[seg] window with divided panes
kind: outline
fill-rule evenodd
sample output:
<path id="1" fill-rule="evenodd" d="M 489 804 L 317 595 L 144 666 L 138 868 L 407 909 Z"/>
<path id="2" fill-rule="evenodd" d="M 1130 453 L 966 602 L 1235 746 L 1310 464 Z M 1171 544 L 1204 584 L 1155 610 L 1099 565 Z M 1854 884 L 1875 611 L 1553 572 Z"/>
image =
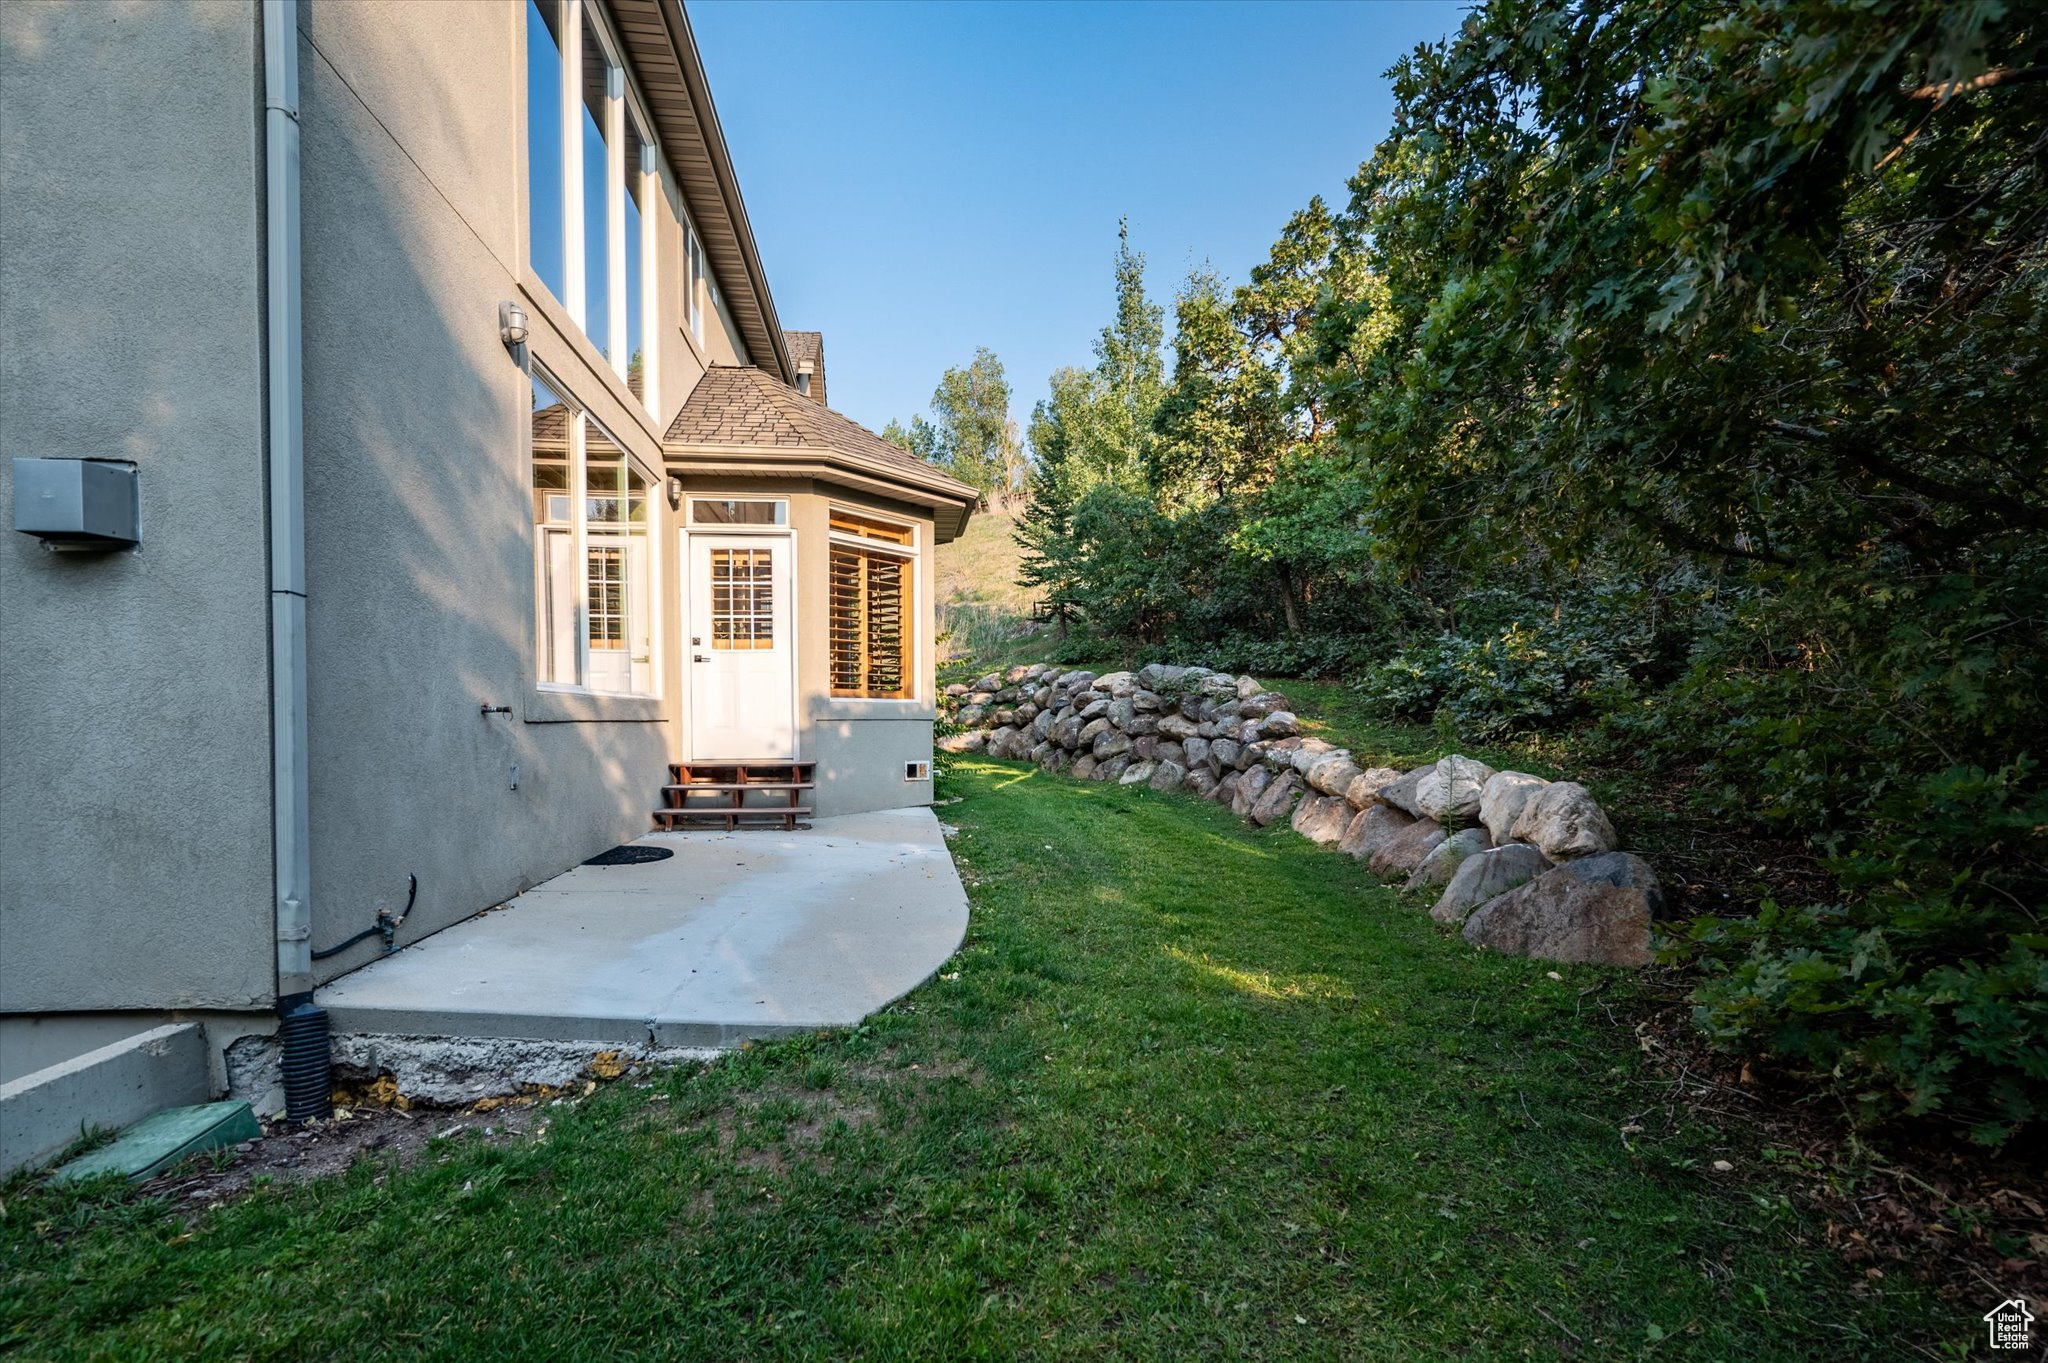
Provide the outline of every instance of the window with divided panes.
<path id="1" fill-rule="evenodd" d="M 832 695 L 847 698 L 910 699 L 913 691 L 911 672 L 915 662 L 913 629 L 914 537 L 911 528 L 836 509 L 831 512 L 830 579 L 830 663 Z"/>

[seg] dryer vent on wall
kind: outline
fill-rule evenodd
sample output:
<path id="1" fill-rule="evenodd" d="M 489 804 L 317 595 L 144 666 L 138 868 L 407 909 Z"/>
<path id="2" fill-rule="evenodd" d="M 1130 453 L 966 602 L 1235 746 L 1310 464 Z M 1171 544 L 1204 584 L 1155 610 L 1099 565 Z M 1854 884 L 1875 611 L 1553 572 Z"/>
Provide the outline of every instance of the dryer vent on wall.
<path id="1" fill-rule="evenodd" d="M 926 760 L 906 762 L 905 767 L 904 780 L 911 782 L 930 780 L 930 762 Z"/>

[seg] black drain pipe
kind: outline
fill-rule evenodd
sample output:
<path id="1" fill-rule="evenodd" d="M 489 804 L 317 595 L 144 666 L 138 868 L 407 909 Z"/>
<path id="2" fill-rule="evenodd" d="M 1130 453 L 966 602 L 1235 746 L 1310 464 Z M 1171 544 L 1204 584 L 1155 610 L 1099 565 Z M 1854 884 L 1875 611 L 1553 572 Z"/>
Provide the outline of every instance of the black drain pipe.
<path id="1" fill-rule="evenodd" d="M 311 991 L 283 997 L 279 1002 L 281 1017 L 280 1035 L 282 1044 L 281 1067 L 288 1120 L 295 1123 L 330 1117 L 332 1110 L 332 1087 L 328 1013 L 316 1005 Z"/>

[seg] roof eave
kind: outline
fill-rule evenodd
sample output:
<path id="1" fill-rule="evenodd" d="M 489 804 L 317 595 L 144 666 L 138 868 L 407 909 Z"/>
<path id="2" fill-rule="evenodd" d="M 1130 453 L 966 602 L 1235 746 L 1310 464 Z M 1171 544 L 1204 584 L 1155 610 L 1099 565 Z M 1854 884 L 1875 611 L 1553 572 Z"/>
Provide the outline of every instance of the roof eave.
<path id="1" fill-rule="evenodd" d="M 938 542 L 945 543 L 963 532 L 979 501 L 979 492 L 935 470 L 930 480 L 835 449 L 822 450 L 810 445 L 760 446 L 669 442 L 664 447 L 666 459 L 673 466 L 706 473 L 755 474 L 849 479 L 860 487 L 932 508 Z"/>
<path id="2" fill-rule="evenodd" d="M 794 371 L 762 262 L 710 89 L 708 77 L 682 0 L 660 0 L 658 7 L 690 99 L 695 110 L 709 159 L 732 218 L 744 269 L 761 315 L 759 328 L 742 328 L 763 333 L 747 337 L 750 351 L 766 348 L 784 382 L 794 385 Z"/>

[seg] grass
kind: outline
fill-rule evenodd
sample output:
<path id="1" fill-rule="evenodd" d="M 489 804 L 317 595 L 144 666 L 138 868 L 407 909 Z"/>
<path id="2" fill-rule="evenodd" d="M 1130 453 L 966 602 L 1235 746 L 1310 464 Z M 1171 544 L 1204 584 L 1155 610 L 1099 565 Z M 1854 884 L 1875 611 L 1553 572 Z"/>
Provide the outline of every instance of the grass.
<path id="1" fill-rule="evenodd" d="M 935 551 L 935 589 L 943 658 L 971 655 L 993 666 L 1019 660 L 1038 661 L 1049 645 L 1049 637 L 1028 619 L 1033 605 L 1032 591 L 1018 583 L 1021 552 L 1013 537 L 1018 515 L 1015 508 L 993 507 L 972 516 L 965 534 Z"/>
<path id="2" fill-rule="evenodd" d="M 1627 1029 L 1628 977 L 1471 952 L 1346 859 L 1187 800 L 970 760 L 950 763 L 941 788 L 974 911 L 967 945 L 940 977 L 853 1033 L 760 1047 L 561 1107 L 538 1142 L 437 1141 L 413 1168 L 363 1162 L 341 1179 L 258 1194 L 197 1217 L 107 1186 L 65 1192 L 18 1182 L 0 1219 L 0 1347 L 43 1358 L 325 1357 L 908 1358 L 1038 1357 L 1786 1359 L 1899 1356 L 1906 1340 L 1963 1339 L 1973 1326 L 1896 1279 L 1866 1282 L 1827 1253 L 1756 1151 L 1665 1104 Z"/>

